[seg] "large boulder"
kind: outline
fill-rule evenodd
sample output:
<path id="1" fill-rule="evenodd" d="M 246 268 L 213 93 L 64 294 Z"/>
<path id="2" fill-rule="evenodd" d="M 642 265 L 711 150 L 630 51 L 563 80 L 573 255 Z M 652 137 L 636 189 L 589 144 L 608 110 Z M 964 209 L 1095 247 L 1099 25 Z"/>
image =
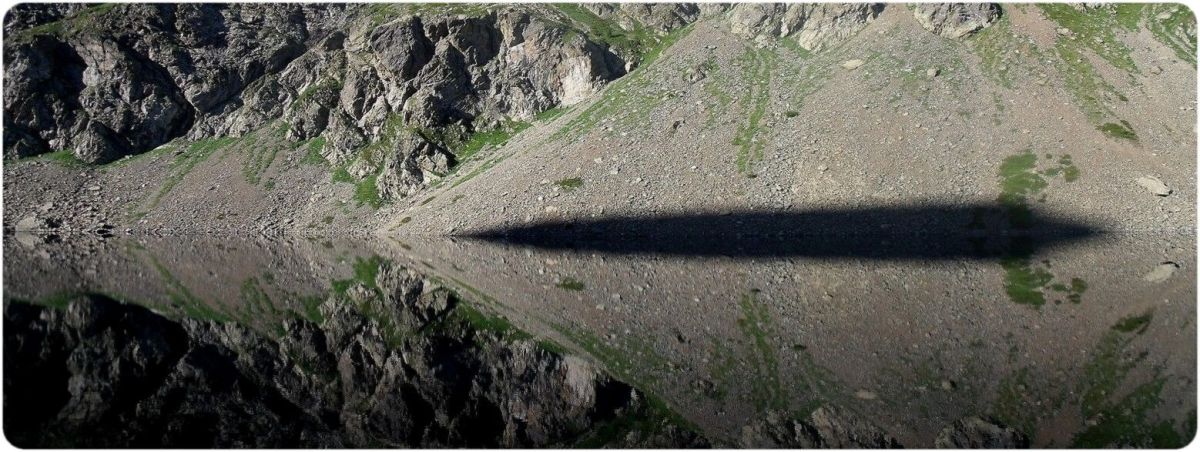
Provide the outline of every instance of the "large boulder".
<path id="1" fill-rule="evenodd" d="M 914 16 L 926 30 L 947 38 L 958 39 L 983 29 L 994 23 L 1001 16 L 1001 8 L 998 4 L 990 3 L 921 3 L 913 6 Z"/>

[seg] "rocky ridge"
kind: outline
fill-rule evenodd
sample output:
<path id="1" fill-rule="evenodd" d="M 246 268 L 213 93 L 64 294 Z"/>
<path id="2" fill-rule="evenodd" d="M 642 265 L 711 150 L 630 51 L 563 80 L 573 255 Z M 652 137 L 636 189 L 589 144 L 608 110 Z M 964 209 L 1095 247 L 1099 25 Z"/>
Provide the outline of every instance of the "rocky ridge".
<path id="1" fill-rule="evenodd" d="M 804 49 L 818 51 L 856 34 L 885 8 L 875 4 L 732 4 L 445 5 L 28 5 L 15 6 L 6 16 L 5 159 L 10 161 L 44 155 L 65 163 L 103 164 L 136 156 L 173 153 L 178 174 L 161 174 L 164 180 L 129 190 L 103 176 L 94 179 L 106 196 L 121 191 L 118 210 L 144 211 L 175 210 L 174 203 L 159 202 L 193 167 L 203 167 L 211 153 L 254 153 L 264 142 L 230 147 L 251 137 L 272 135 L 269 146 L 299 153 L 286 159 L 323 164 L 374 205 L 412 196 L 452 174 L 481 149 L 493 148 L 540 117 L 552 118 L 653 58 L 678 30 L 702 20 L 724 22 L 732 33 L 755 40 L 791 39 Z M 281 212 L 328 208 L 302 204 L 301 194 L 315 194 L 308 176 L 281 174 L 270 179 L 273 186 L 295 178 L 305 182 L 283 186 L 296 194 L 294 202 L 271 201 Z M 273 150 L 246 163 L 249 185 L 260 184 L 257 172 L 278 167 Z M 133 225 L 114 214 L 103 221 L 123 229 Z M 61 200 L 42 200 L 36 206 L 67 204 Z M 309 212 L 307 221 L 320 220 L 327 213 Z M 263 198 L 262 194 L 247 193 L 234 198 Z M 228 217 L 236 213 L 228 210 L 211 216 Z"/>
<path id="2" fill-rule="evenodd" d="M 644 447 L 693 447 L 707 444 L 702 437 L 670 421 L 638 391 L 608 376 L 585 360 L 546 348 L 502 323 L 493 323 L 407 272 L 385 266 L 375 281 L 359 282 L 313 308 L 313 318 L 281 319 L 266 332 L 244 323 L 192 316 L 172 319 L 139 306 L 123 304 L 101 296 L 84 296 L 55 307 L 5 302 L 5 350 L 6 434 L 16 445 L 31 447 L 541 447 L 579 443 Z M 649 430 L 633 430 L 620 437 L 601 436 L 601 426 L 627 418 Z"/>

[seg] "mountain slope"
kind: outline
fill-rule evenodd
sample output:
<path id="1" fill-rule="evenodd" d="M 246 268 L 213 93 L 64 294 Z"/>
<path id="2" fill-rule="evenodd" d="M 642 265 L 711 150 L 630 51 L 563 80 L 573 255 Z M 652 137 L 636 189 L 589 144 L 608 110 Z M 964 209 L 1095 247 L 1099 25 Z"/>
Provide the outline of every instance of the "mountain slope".
<path id="1" fill-rule="evenodd" d="M 388 232 L 440 234 L 499 229 L 535 222 L 618 215 L 765 209 L 859 208 L 878 205 L 995 203 L 997 212 L 984 214 L 988 223 L 1020 222 L 1029 210 L 1046 211 L 1106 230 L 1190 229 L 1194 226 L 1195 66 L 1152 31 L 1162 14 L 1157 5 L 1146 6 L 1136 27 L 1107 29 L 1101 20 L 1120 11 L 1062 9 L 1058 6 L 1008 6 L 989 28 L 959 39 L 929 33 L 909 8 L 888 7 L 844 40 L 832 40 L 816 53 L 802 48 L 795 39 L 759 35 L 754 40 L 738 34 L 737 12 L 701 21 L 655 62 L 610 85 L 591 102 L 576 107 L 552 123 L 526 132 L 483 160 L 480 168 L 441 187 L 395 216 Z M 1154 196 L 1135 182 L 1146 175 L 1160 178 L 1175 191 L 1169 197 Z M 960 229 L 977 219 L 966 216 L 947 221 Z M 1110 44 L 1092 46 L 1090 39 L 1109 39 Z M 1097 22 L 1071 23 L 1094 15 Z"/>

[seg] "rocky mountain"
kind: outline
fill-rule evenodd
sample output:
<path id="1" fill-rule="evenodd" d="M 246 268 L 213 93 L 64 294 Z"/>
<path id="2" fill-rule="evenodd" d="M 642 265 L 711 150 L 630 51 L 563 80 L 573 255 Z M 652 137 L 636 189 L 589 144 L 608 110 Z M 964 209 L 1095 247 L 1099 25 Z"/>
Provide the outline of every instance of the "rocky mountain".
<path id="1" fill-rule="evenodd" d="M 1172 4 L 231 4 L 22 4 L 9 9 L 4 20 L 4 224 L 6 255 L 28 258 L 5 269 L 5 332 L 6 386 L 44 389 L 6 400 L 6 428 L 15 444 L 69 446 L 82 431 L 106 445 L 257 446 L 661 446 L 826 447 L 1091 445 L 1175 446 L 1195 429 L 1185 422 L 1194 385 L 1193 363 L 1170 358 L 1194 355 L 1194 305 L 1170 301 L 1196 297 L 1188 267 L 1196 216 L 1196 20 L 1193 10 Z M 473 243 L 515 237 L 602 231 L 604 227 L 665 238 L 719 232 L 727 241 L 609 244 L 629 256 L 606 257 L 601 247 L 567 256 L 561 244 L 529 239 L 535 251 Z M 247 236 L 294 239 L 316 249 L 359 234 L 416 256 L 401 267 L 361 252 L 316 259 L 233 242 Z M 1150 234 L 1104 253 L 1067 247 L 1111 232 Z M 746 237 L 821 237 L 819 246 L 793 239 L 767 252 L 746 248 Z M 168 260 L 140 247 L 163 236 L 187 237 Z M 62 292 L 42 287 L 46 274 L 70 277 Z M 1034 261 L 1026 247 L 1040 244 L 1057 258 Z M 690 254 L 722 260 L 712 267 L 675 258 Z M 864 256 L 887 263 L 879 268 L 841 263 Z M 1006 240 L 1026 233 L 1054 238 L 1032 244 Z M 190 260 L 207 253 L 244 253 L 236 259 Z M 667 248 L 669 257 L 641 260 L 638 254 Z M 932 247 L 912 235 L 945 237 Z M 932 413 L 913 422 L 916 403 Z M 886 245 L 858 237 L 903 238 Z M 221 241 L 186 247 L 197 236 Z M 977 268 L 956 262 L 993 259 Z M 917 256 L 937 264 L 910 266 Z"/>
<path id="2" fill-rule="evenodd" d="M 1117 230 L 1190 225 L 1194 101 L 1171 94 L 1195 79 L 1195 17 L 1177 6 L 777 4 L 398 5 L 26 5 L 17 6 L 6 15 L 5 89 L 6 227 L 75 230 L 251 230 L 260 233 L 394 229 L 408 218 L 407 232 L 438 233 L 486 226 L 468 212 L 504 211 L 503 224 L 579 211 L 592 215 L 627 206 L 634 211 L 798 206 L 849 200 L 877 202 L 904 198 L 956 203 L 996 201 L 999 212 L 1061 207 Z M 1023 171 L 1040 174 L 1030 187 L 1006 187 L 1001 169 L 1009 159 Z M 1145 177 L 1162 181 L 1174 194 L 1150 196 L 1134 182 Z M 680 198 L 683 187 L 713 187 L 712 197 Z M 460 199 L 464 215 L 429 215 Z M 1113 219 L 1112 204 L 1133 215 Z"/>
<path id="3" fill-rule="evenodd" d="M 14 444 L 24 447 L 537 447 L 559 446 L 692 447 L 709 444 L 656 400 L 605 373 L 603 369 L 550 343 L 537 341 L 500 318 L 465 303 L 442 286 L 376 257 L 356 264 L 354 278 L 334 283 L 332 292 L 322 296 L 280 296 L 278 290 L 304 290 L 296 286 L 276 286 L 271 279 L 249 279 L 240 287 L 239 306 L 196 296 L 178 281 L 149 289 L 157 301 L 172 297 L 165 290 L 182 290 L 189 298 L 182 313 L 156 302 L 146 306 L 118 302 L 98 293 L 69 295 L 54 303 L 19 301 L 24 289 L 7 290 L 5 309 L 5 433 Z M 154 258 L 151 273 L 167 269 Z M 135 258 L 131 271 L 148 264 Z"/>

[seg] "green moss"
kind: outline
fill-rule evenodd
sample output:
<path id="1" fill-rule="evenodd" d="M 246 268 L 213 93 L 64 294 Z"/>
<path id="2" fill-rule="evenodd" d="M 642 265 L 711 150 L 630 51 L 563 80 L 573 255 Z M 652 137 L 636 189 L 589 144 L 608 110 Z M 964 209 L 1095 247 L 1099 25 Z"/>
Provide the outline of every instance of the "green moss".
<path id="1" fill-rule="evenodd" d="M 762 378 L 751 383 L 751 392 L 755 405 L 760 409 L 784 409 L 787 405 L 787 398 L 782 386 L 778 362 L 775 351 L 777 347 L 772 344 L 768 336 L 771 323 L 767 308 L 757 300 L 757 290 L 752 290 L 743 296 L 739 303 L 742 316 L 738 320 L 738 326 L 749 341 L 754 352 L 750 357 L 751 364 L 754 374 Z"/>
<path id="2" fill-rule="evenodd" d="M 243 145 L 238 147 L 246 154 L 243 164 L 243 175 L 248 183 L 255 185 L 261 181 L 263 175 L 272 164 L 280 151 L 288 148 L 284 136 L 288 126 L 286 124 L 278 123 L 263 128 L 239 140 Z"/>
<path id="3" fill-rule="evenodd" d="M 1073 438 L 1073 447 L 1096 448 L 1130 447 L 1139 448 L 1177 448 L 1183 446 L 1194 430 L 1194 421 L 1185 422 L 1182 436 L 1176 429 L 1173 421 L 1155 419 L 1154 414 L 1161 403 L 1161 395 L 1165 382 L 1160 376 L 1134 387 L 1127 395 L 1113 400 L 1119 388 L 1128 385 L 1127 378 L 1133 369 L 1145 359 L 1145 353 L 1131 354 L 1128 349 L 1132 341 L 1130 333 L 1140 334 L 1146 329 L 1151 317 L 1149 312 L 1142 315 L 1125 318 L 1113 326 L 1113 330 L 1103 337 L 1085 367 L 1081 390 L 1080 406 L 1082 418 L 1095 421 Z"/>
<path id="4" fill-rule="evenodd" d="M 1033 219 L 1032 214 L 1027 205 L 1029 197 L 1039 193 L 1048 186 L 1047 181 L 1036 172 L 1037 156 L 1031 152 L 1026 152 L 1011 156 L 1003 161 L 1000 168 L 1001 186 L 1001 194 L 998 201 L 1007 210 L 1012 227 L 1025 228 L 1031 226 Z"/>
<path id="5" fill-rule="evenodd" d="M 358 206 L 367 205 L 375 209 L 380 208 L 384 203 L 379 193 L 377 186 L 378 174 L 366 176 L 363 180 L 356 183 L 353 198 Z"/>
<path id="6" fill-rule="evenodd" d="M 543 111 L 535 115 L 534 120 L 538 122 L 551 122 L 569 111 L 569 108 L 560 106 Z"/>
<path id="7" fill-rule="evenodd" d="M 1042 410 L 1037 406 L 1037 401 L 1026 394 L 1031 386 L 1028 368 L 1022 368 L 1001 380 L 998 386 L 996 400 L 992 408 L 992 413 L 997 419 L 1031 437 L 1035 437 L 1038 424 L 1037 413 Z"/>
<path id="8" fill-rule="evenodd" d="M 45 35 L 54 36 L 60 39 L 96 30 L 109 24 L 107 16 L 121 4 L 115 3 L 102 3 L 84 9 L 62 19 L 13 33 L 11 40 L 16 43 L 24 43 L 30 41 L 34 36 Z"/>
<path id="9" fill-rule="evenodd" d="M 582 282 L 570 277 L 563 277 L 556 285 L 556 287 L 566 290 L 573 291 L 582 291 L 585 289 L 585 285 Z"/>
<path id="10" fill-rule="evenodd" d="M 556 181 L 555 184 L 565 190 L 570 191 L 577 189 L 583 186 L 584 182 L 581 178 L 577 177 L 573 177 Z"/>
<path id="11" fill-rule="evenodd" d="M 457 166 L 471 158 L 482 149 L 501 146 L 517 134 L 531 126 L 529 122 L 518 122 L 514 121 L 492 130 L 477 132 L 471 135 L 469 139 L 459 148 L 454 153 Z"/>
<path id="12" fill-rule="evenodd" d="M 1111 122 L 1105 123 L 1096 128 L 1109 137 L 1133 141 L 1137 141 L 1137 137 L 1131 126 L 1127 121 L 1121 120 L 1120 123 L 1115 123 Z"/>
<path id="13" fill-rule="evenodd" d="M 87 164 L 81 160 L 78 159 L 71 150 L 59 150 L 34 157 L 34 158 L 58 164 L 67 167 L 71 167 L 73 168 L 86 166 Z"/>
<path id="14" fill-rule="evenodd" d="M 1136 28 L 1137 17 L 1140 13 L 1140 6 L 1084 8 L 1078 8 L 1073 5 L 1044 3 L 1037 5 L 1045 17 L 1076 34 L 1074 39 L 1059 37 L 1059 43 L 1082 48 L 1087 48 L 1117 68 L 1132 73 L 1137 73 L 1138 70 L 1131 56 L 1131 51 L 1116 35 L 1117 30 Z"/>
<path id="15" fill-rule="evenodd" d="M 305 150 L 305 154 L 300 161 L 302 164 L 323 166 L 329 163 L 321 153 L 326 144 L 327 140 L 325 137 L 315 137 L 300 145 Z"/>
<path id="16" fill-rule="evenodd" d="M 736 162 L 739 171 L 744 174 L 753 175 L 752 163 L 761 159 L 766 139 L 759 136 L 761 125 L 770 97 L 770 78 L 774 69 L 775 55 L 770 50 L 752 49 L 743 54 L 742 64 L 746 71 L 743 78 L 748 84 L 748 95 L 743 98 L 743 107 L 749 111 L 746 122 L 739 126 L 732 144 L 738 146 Z"/>
<path id="17" fill-rule="evenodd" d="M 167 298 L 188 317 L 219 322 L 226 322 L 232 319 L 229 316 L 214 309 L 206 302 L 197 297 L 178 279 L 152 255 L 147 253 L 146 257 L 162 278 L 166 286 Z"/>
<path id="18" fill-rule="evenodd" d="M 1002 260 L 1001 265 L 1005 272 L 1005 292 L 1013 303 L 1029 305 L 1037 307 L 1044 305 L 1046 301 L 1043 291 L 1053 278 L 1052 274 L 1041 268 L 1032 267 L 1027 259 L 1023 258 L 1010 257 Z"/>
<path id="19" fill-rule="evenodd" d="M 340 167 L 336 168 L 332 174 L 332 181 L 337 182 L 341 182 L 354 183 L 354 177 L 349 173 L 345 167 Z"/>
<path id="20" fill-rule="evenodd" d="M 1113 330 L 1125 333 L 1135 333 L 1140 335 L 1146 331 L 1153 316 L 1152 310 L 1140 315 L 1127 317 L 1122 319 L 1116 324 L 1112 326 Z"/>
<path id="21" fill-rule="evenodd" d="M 1014 88 L 1014 76 L 1013 72 L 1022 62 L 1019 55 L 1012 50 L 1024 47 L 1027 52 L 1030 47 L 1022 45 L 1021 41 L 1012 30 L 1011 22 L 1005 13 L 996 23 L 967 38 L 974 52 L 980 57 L 981 63 L 980 67 L 985 75 L 999 84 L 1007 88 Z"/>
<path id="22" fill-rule="evenodd" d="M 170 173 L 166 178 L 156 194 L 152 198 L 147 210 L 153 210 L 165 196 L 169 193 L 199 164 L 205 161 L 215 152 L 229 147 L 237 142 L 238 138 L 228 137 L 216 138 L 196 141 L 188 145 L 187 151 L 177 156 L 170 169 Z"/>
<path id="23" fill-rule="evenodd" d="M 1120 4 L 1125 7 L 1132 5 L 1144 7 L 1144 24 L 1157 40 L 1172 49 L 1180 60 L 1191 63 L 1194 69 L 1197 62 L 1196 58 L 1197 52 L 1197 23 L 1196 18 L 1192 10 L 1184 4 L 1174 3 L 1153 3 L 1149 4 Z M 1160 19 L 1159 15 L 1165 15 L 1166 19 Z"/>
<path id="24" fill-rule="evenodd" d="M 591 40 L 603 43 L 623 54 L 634 57 L 634 61 L 643 60 L 646 54 L 658 38 L 651 31 L 635 20 L 631 20 L 632 24 L 631 30 L 626 30 L 614 21 L 606 20 L 598 16 L 580 4 L 553 4 L 570 20 L 577 30 L 586 33 Z"/>
<path id="25" fill-rule="evenodd" d="M 661 39 L 658 44 L 644 55 L 641 65 L 635 71 L 608 84 L 601 93 L 600 98 L 563 125 L 542 143 L 572 141 L 594 129 L 601 121 L 620 119 L 621 123 L 614 125 L 627 126 L 634 131 L 650 122 L 651 111 L 671 94 L 661 92 L 661 85 L 646 75 L 657 68 L 652 63 L 658 59 L 664 51 L 692 30 L 693 24 L 676 30 Z M 674 74 L 674 68 L 659 68 L 658 70 Z"/>

